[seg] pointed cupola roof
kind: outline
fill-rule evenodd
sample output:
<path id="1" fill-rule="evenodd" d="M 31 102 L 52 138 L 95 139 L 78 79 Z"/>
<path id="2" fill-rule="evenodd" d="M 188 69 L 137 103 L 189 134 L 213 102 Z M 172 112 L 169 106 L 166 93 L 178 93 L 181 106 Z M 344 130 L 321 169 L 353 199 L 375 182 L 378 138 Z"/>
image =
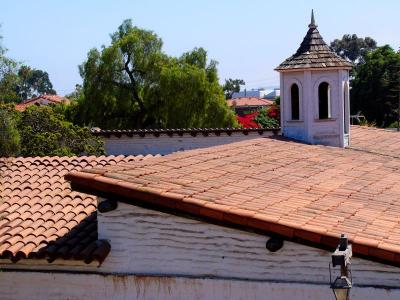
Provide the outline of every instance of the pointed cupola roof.
<path id="1" fill-rule="evenodd" d="M 337 68 L 349 69 L 352 68 L 352 64 L 334 53 L 325 42 L 319 32 L 316 25 L 313 11 L 312 10 L 311 22 L 308 27 L 309 29 L 304 39 L 296 53 L 278 66 L 275 70 L 279 71 L 308 69 Z"/>

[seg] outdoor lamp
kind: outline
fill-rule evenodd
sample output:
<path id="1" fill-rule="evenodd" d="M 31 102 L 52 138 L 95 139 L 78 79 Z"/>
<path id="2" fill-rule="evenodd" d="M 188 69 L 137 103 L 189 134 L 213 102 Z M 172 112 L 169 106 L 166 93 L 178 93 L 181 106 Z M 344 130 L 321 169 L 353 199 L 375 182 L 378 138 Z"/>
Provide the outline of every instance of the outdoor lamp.
<path id="1" fill-rule="evenodd" d="M 350 296 L 350 290 L 352 286 L 352 282 L 351 277 L 349 280 L 349 273 L 351 274 L 349 266 L 352 255 L 352 247 L 348 244 L 348 240 L 346 236 L 342 233 L 338 247 L 332 255 L 332 264 L 333 268 L 340 265 L 340 275 L 332 282 L 331 268 L 329 268 L 330 272 L 330 286 L 335 296 L 336 300 L 348 300 Z"/>

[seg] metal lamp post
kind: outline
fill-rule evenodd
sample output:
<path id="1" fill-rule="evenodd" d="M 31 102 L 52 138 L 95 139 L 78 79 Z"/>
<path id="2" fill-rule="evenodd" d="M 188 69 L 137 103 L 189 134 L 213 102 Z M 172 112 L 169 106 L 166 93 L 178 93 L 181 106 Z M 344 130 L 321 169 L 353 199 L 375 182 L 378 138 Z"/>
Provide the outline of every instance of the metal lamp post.
<path id="1" fill-rule="evenodd" d="M 348 240 L 346 236 L 342 233 L 338 247 L 332 255 L 332 264 L 333 268 L 340 265 L 340 275 L 334 281 L 330 280 L 330 286 L 335 296 L 336 300 L 348 300 L 350 296 L 350 290 L 352 286 L 351 278 L 349 278 L 349 270 L 350 260 L 352 256 L 352 247 L 348 244 Z M 331 272 L 329 277 L 332 278 Z"/>

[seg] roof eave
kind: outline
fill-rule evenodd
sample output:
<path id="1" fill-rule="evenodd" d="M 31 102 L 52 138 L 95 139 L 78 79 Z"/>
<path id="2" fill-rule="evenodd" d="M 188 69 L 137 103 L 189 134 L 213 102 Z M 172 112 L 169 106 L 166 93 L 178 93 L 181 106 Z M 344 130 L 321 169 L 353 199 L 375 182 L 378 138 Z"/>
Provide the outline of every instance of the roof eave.
<path id="1" fill-rule="evenodd" d="M 66 174 L 65 179 L 71 182 L 72 189 L 77 191 L 102 197 L 111 198 L 133 205 L 140 206 L 160 211 L 166 210 L 172 213 L 199 218 L 209 223 L 217 222 L 221 226 L 237 228 L 241 230 L 277 235 L 287 240 L 317 248 L 328 250 L 334 250 L 339 241 L 339 236 L 301 228 L 287 224 L 265 219 L 261 219 L 250 216 L 245 212 L 239 211 L 233 211 L 227 212 L 218 208 L 205 207 L 194 203 L 186 203 L 182 201 L 183 196 L 172 193 L 158 193 L 149 189 L 137 189 L 134 184 L 124 183 L 117 179 L 103 177 L 101 172 L 97 173 L 85 172 L 80 171 Z M 374 261 L 393 266 L 400 267 L 400 253 L 396 252 L 391 249 L 381 249 L 366 243 L 358 243 L 351 240 L 354 255 L 367 260 Z"/>
<path id="2" fill-rule="evenodd" d="M 288 69 L 278 68 L 280 67 L 273 69 L 276 71 L 280 73 L 299 72 L 310 71 L 314 71 L 333 70 L 348 70 L 348 71 L 352 70 L 353 67 L 349 66 L 342 66 L 340 67 L 323 67 L 317 68 L 313 67 L 303 68 L 292 68 Z"/>

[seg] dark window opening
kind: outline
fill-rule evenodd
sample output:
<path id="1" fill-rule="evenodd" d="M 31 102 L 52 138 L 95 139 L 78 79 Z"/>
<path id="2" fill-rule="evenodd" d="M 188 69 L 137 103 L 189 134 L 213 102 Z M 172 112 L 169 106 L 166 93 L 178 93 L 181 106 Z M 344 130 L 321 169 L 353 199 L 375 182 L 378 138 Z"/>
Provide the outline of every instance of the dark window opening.
<path id="1" fill-rule="evenodd" d="M 319 86 L 318 94 L 319 98 L 319 119 L 328 119 L 331 117 L 330 108 L 330 88 L 328 83 L 324 82 L 322 82 Z"/>
<path id="2" fill-rule="evenodd" d="M 299 88 L 296 83 L 291 86 L 291 119 L 294 120 L 299 120 L 300 118 L 300 105 L 299 92 Z"/>

